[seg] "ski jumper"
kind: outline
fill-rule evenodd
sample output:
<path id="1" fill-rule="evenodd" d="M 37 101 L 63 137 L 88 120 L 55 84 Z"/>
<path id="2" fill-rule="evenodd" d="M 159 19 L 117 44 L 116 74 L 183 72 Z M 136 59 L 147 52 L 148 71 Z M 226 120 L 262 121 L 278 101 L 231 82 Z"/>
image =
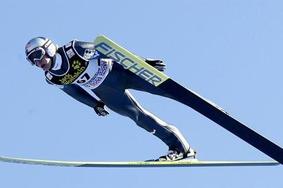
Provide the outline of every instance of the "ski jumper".
<path id="1" fill-rule="evenodd" d="M 97 52 L 95 49 L 94 43 L 73 40 L 69 43 L 59 48 L 57 52 L 59 56 L 57 59 L 53 68 L 45 73 L 46 79 L 48 83 L 59 86 L 63 91 L 77 100 L 91 107 L 95 107 L 98 101 L 94 95 L 94 94 L 109 108 L 113 111 L 119 114 L 131 118 L 140 127 L 156 136 L 164 142 L 169 148 L 169 150 L 176 150 L 185 153 L 189 151 L 189 144 L 179 130 L 175 127 L 163 121 L 143 108 L 135 99 L 131 94 L 128 89 L 138 90 L 165 97 L 174 98 L 165 95 L 163 91 L 147 82 L 133 73 L 125 69 L 121 65 Z"/>

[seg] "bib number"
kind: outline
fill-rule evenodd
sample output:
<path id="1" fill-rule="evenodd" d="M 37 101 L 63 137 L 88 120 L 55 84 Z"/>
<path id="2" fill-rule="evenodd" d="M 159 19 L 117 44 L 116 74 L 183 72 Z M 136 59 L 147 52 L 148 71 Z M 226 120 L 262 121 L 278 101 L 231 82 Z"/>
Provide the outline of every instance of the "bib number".
<path id="1" fill-rule="evenodd" d="M 82 84 L 86 82 L 90 79 L 90 77 L 88 73 L 84 73 L 77 81 L 77 83 Z"/>

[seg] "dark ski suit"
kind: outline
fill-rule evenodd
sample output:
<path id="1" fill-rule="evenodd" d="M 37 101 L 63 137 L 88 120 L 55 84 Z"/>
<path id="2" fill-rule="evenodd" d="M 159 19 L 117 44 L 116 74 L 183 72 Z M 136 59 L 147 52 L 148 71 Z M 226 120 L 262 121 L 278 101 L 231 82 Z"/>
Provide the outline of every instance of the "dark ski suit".
<path id="1" fill-rule="evenodd" d="M 125 69 L 119 64 L 97 52 L 95 49 L 94 43 L 78 41 L 73 40 L 69 43 L 59 48 L 57 52 L 61 58 L 56 60 L 61 60 L 61 65 L 55 70 L 51 70 L 45 73 L 48 83 L 59 86 L 63 91 L 77 100 L 93 108 L 97 105 L 98 101 L 90 92 L 92 92 L 109 108 L 113 111 L 119 114 L 131 118 L 140 127 L 146 130 L 161 139 L 169 148 L 169 150 L 176 150 L 180 152 L 189 152 L 189 144 L 177 128 L 163 121 L 144 109 L 140 105 L 129 92 L 128 89 L 132 89 L 146 92 L 157 95 L 164 96 L 164 93 L 160 90 L 131 72 Z M 87 71 L 92 65 L 94 68 L 87 72 Z"/>

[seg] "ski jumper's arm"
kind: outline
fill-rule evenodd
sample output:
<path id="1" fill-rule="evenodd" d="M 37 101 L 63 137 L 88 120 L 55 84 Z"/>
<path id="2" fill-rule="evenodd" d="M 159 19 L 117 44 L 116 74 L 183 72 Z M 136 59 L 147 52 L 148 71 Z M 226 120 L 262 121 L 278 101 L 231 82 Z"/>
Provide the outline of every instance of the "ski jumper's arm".
<path id="1" fill-rule="evenodd" d="M 65 86 L 60 89 L 63 91 L 73 98 L 82 103 L 89 106 L 89 107 L 94 108 L 96 107 L 99 102 L 95 97 L 91 95 L 86 91 L 79 86 L 74 84 L 69 84 L 71 85 L 63 85 Z"/>

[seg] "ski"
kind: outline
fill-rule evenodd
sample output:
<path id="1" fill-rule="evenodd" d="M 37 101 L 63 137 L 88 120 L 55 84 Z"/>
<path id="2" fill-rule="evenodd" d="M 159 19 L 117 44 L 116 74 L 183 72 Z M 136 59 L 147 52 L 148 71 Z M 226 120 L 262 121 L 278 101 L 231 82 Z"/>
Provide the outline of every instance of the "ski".
<path id="1" fill-rule="evenodd" d="M 121 64 L 124 68 L 132 72 L 156 87 L 158 87 L 168 94 L 170 96 L 176 100 L 193 109 L 216 123 L 243 140 L 256 148 L 278 162 L 283 164 L 283 152 L 282 148 L 256 132 L 246 126 L 242 123 L 232 117 L 220 107 L 196 93 L 191 90 L 184 87 L 179 84 L 163 73 L 159 71 L 145 62 L 138 56 L 132 53 L 119 45 L 105 36 L 99 36 L 95 39 L 96 49 L 99 53 L 103 54 L 108 57 L 114 59 L 117 63 Z"/>
<path id="2" fill-rule="evenodd" d="M 45 165 L 50 166 L 73 167 L 125 167 L 129 168 L 134 167 L 216 167 L 239 166 L 275 166 L 280 164 L 274 161 L 201 161 L 194 159 L 190 160 L 186 160 L 166 162 L 161 162 L 153 161 L 149 162 L 141 161 L 117 161 L 109 162 L 111 161 L 105 162 L 83 161 L 68 161 L 48 160 L 30 159 L 6 157 L 0 156 L 0 161 L 4 162 L 13 163 L 27 164 L 32 165 Z"/>

